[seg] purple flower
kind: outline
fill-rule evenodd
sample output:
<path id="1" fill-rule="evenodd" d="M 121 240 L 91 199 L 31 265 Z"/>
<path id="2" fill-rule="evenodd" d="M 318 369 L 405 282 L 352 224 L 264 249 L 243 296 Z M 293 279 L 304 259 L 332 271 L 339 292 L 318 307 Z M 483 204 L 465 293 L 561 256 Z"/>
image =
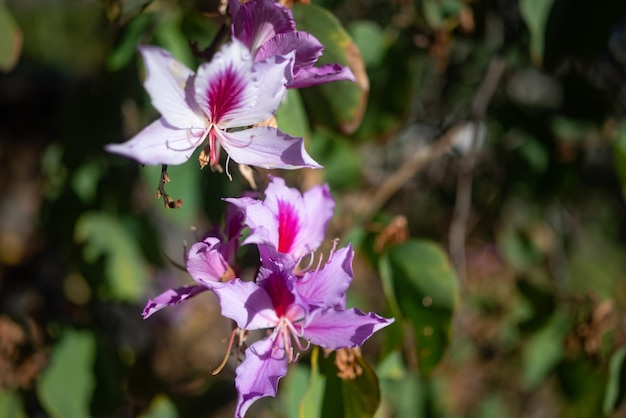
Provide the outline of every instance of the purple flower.
<path id="1" fill-rule="evenodd" d="M 256 283 L 236 279 L 212 289 L 219 299 L 223 316 L 233 319 L 239 328 L 247 330 L 272 329 L 269 336 L 252 344 L 245 352 L 246 358 L 237 369 L 235 383 L 238 393 L 236 417 L 243 417 L 250 406 L 259 398 L 276 395 L 278 382 L 287 372 L 288 363 L 297 360 L 298 354 L 294 350 L 305 351 L 310 343 L 329 349 L 336 349 L 360 346 L 375 332 L 393 322 L 374 313 L 365 313 L 353 308 L 345 310 L 345 292 L 352 278 L 351 262 L 354 251 L 349 247 L 335 253 L 323 269 L 308 273 L 302 278 L 297 278 L 290 269 L 275 261 L 263 264 L 260 268 Z M 308 341 L 303 346 L 302 339 Z"/>
<path id="2" fill-rule="evenodd" d="M 192 245 L 186 257 L 186 266 L 187 270 L 198 285 L 188 285 L 175 289 L 170 289 L 154 298 L 149 300 L 142 313 L 144 320 L 158 311 L 168 306 L 177 304 L 219 285 L 222 282 L 234 278 L 234 272 L 227 261 L 231 258 L 230 251 L 233 249 L 229 243 L 222 243 L 218 238 L 210 236 L 203 240 Z"/>
<path id="3" fill-rule="evenodd" d="M 200 157 L 202 166 L 207 163 L 219 170 L 219 154 L 222 146 L 232 159 L 238 163 L 269 168 L 283 168 L 320 167 L 304 150 L 302 139 L 292 137 L 275 128 L 266 126 L 250 127 L 271 118 L 285 95 L 287 78 L 291 78 L 293 63 L 293 54 L 273 57 L 255 65 L 247 48 L 235 39 L 231 44 L 225 45 L 212 61 L 201 65 L 196 74 L 177 61 L 165 50 L 155 47 L 140 47 L 148 74 L 144 84 L 154 106 L 161 114 L 161 118 L 151 124 L 127 142 L 120 144 L 110 144 L 105 148 L 109 151 L 131 157 L 144 164 L 180 164 L 188 160 L 197 147 L 208 142 Z"/>
<path id="4" fill-rule="evenodd" d="M 251 231 L 244 244 L 254 243 L 258 245 L 263 259 L 271 256 L 276 252 L 289 255 L 296 262 L 306 255 L 316 250 L 323 241 L 327 226 L 333 214 L 335 204 L 327 185 L 314 186 L 303 194 L 294 188 L 288 188 L 282 178 L 273 177 L 265 192 L 266 200 L 262 201 L 248 197 L 224 199 L 242 210 L 245 214 L 245 224 L 249 226 Z"/>
<path id="5" fill-rule="evenodd" d="M 283 56 L 295 51 L 295 60 L 293 68 L 293 79 L 288 82 L 287 88 L 299 88 L 312 86 L 332 81 L 345 80 L 356 81 L 350 69 L 337 64 L 329 64 L 318 67 L 313 66 L 322 54 L 324 47 L 316 38 L 307 32 L 296 31 L 293 16 L 290 9 L 272 0 L 251 0 L 243 4 L 238 0 L 229 0 L 230 11 L 233 18 L 232 32 L 233 37 L 243 42 L 250 50 L 256 62 L 263 62 L 277 55 Z"/>

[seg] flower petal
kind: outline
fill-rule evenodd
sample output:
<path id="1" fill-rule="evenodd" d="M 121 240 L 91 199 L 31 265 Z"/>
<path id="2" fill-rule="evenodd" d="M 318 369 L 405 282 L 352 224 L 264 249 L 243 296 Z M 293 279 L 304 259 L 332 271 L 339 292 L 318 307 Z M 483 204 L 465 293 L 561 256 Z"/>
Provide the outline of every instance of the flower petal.
<path id="1" fill-rule="evenodd" d="M 274 168 L 290 169 L 305 168 L 322 168 L 319 164 L 312 159 L 304 149 L 304 142 L 302 138 L 294 138 L 277 129 L 269 127 L 256 127 L 236 132 L 220 132 L 221 144 L 235 162 L 269 169 Z"/>
<path id="2" fill-rule="evenodd" d="M 283 33 L 277 35 L 262 45 L 255 56 L 255 62 L 263 61 L 274 55 L 285 55 L 292 51 L 295 51 L 294 71 L 300 68 L 305 68 L 312 67 L 322 54 L 324 49 L 323 45 L 312 35 L 306 32 L 300 31 Z"/>
<path id="3" fill-rule="evenodd" d="M 303 206 L 306 210 L 308 223 L 304 224 L 297 238 L 295 246 L 302 248 L 301 252 L 307 254 L 317 249 L 324 240 L 328 224 L 333 215 L 335 206 L 335 202 L 332 196 L 328 185 L 317 185 L 312 187 L 303 194 Z"/>
<path id="4" fill-rule="evenodd" d="M 330 82 L 337 81 L 346 80 L 354 82 L 357 80 L 350 69 L 335 63 L 336 64 L 328 64 L 318 67 L 300 68 L 294 70 L 294 78 L 292 82 L 288 87 L 291 88 L 301 88 L 308 87 Z"/>
<path id="5" fill-rule="evenodd" d="M 250 244 L 268 244 L 277 247 L 278 239 L 278 220 L 275 214 L 261 201 L 254 199 L 243 197 L 245 198 L 238 198 L 224 199 L 228 202 L 240 207 L 245 212 L 245 223 L 250 229 L 250 233 L 243 242 L 245 245 Z"/>
<path id="6" fill-rule="evenodd" d="M 247 46 L 254 55 L 259 47 L 277 34 L 285 32 L 291 32 L 295 30 L 295 23 L 291 11 L 273 0 L 251 0 L 242 5 L 239 9 L 236 15 L 233 15 L 233 35 Z"/>
<path id="7" fill-rule="evenodd" d="M 320 270 L 305 273 L 303 277 L 296 281 L 296 291 L 304 301 L 310 305 L 322 307 L 326 308 L 331 307 L 338 309 L 345 309 L 346 298 L 346 292 L 353 278 L 352 262 L 354 254 L 353 248 L 350 245 L 334 252 L 332 256 L 325 266 Z"/>
<path id="8" fill-rule="evenodd" d="M 238 118 L 237 125 L 231 125 L 226 127 L 245 126 L 252 125 L 266 120 L 274 115 L 283 100 L 287 90 L 286 87 L 293 79 L 294 52 L 290 52 L 284 55 L 275 55 L 262 62 L 256 62 L 253 68 L 254 84 L 258 90 L 257 95 L 258 99 L 255 106 L 247 116 L 247 123 L 242 123 L 246 121 L 243 117 Z"/>
<path id="9" fill-rule="evenodd" d="M 158 311 L 168 306 L 178 304 L 205 291 L 209 290 L 207 287 L 195 285 L 185 286 L 175 289 L 170 289 L 152 299 L 149 300 L 142 313 L 143 319 L 146 319 Z"/>
<path id="10" fill-rule="evenodd" d="M 240 0 L 228 0 L 229 11 L 232 17 L 236 16 L 240 9 L 242 5 Z"/>
<path id="11" fill-rule="evenodd" d="M 235 321 L 239 328 L 249 330 L 270 328 L 275 327 L 279 320 L 274 310 L 272 302 L 266 291 L 253 282 L 245 282 L 240 279 L 235 279 L 226 283 L 213 287 L 212 290 L 217 296 L 220 302 L 222 315 Z"/>
<path id="12" fill-rule="evenodd" d="M 193 72 L 178 61 L 167 51 L 158 47 L 148 46 L 143 46 L 139 48 L 143 58 L 147 72 L 147 76 L 144 82 L 144 86 L 151 98 L 153 106 L 159 111 L 168 124 L 179 129 L 186 128 L 201 128 L 205 127 L 203 118 L 193 110 L 186 98 L 185 87 L 189 79 L 193 76 Z"/>
<path id="13" fill-rule="evenodd" d="M 198 146 L 202 143 L 204 136 L 204 130 L 192 129 L 178 129 L 170 125 L 162 118 L 149 125 L 128 141 L 120 144 L 109 144 L 104 148 L 110 152 L 120 154 L 134 159 L 143 164 L 155 165 L 166 164 L 170 164 L 174 165 L 183 163 L 188 160 Z"/>
<path id="14" fill-rule="evenodd" d="M 194 280 L 201 284 L 210 288 L 219 282 L 229 268 L 228 264 L 224 258 L 221 251 L 222 243 L 218 238 L 212 237 L 208 237 L 203 241 L 193 244 L 189 250 L 186 260 L 186 266 L 188 271 Z"/>
<path id="15" fill-rule="evenodd" d="M 342 310 L 330 309 L 313 311 L 304 325 L 303 337 L 311 340 L 311 343 L 330 349 L 335 349 L 360 346 L 375 332 L 384 327 L 394 322 L 394 318 L 388 319 L 384 318 L 374 313 L 364 313 L 357 309 L 352 308 L 348 310 Z"/>
<path id="16" fill-rule="evenodd" d="M 210 122 L 216 124 L 229 124 L 233 121 L 253 110 L 257 101 L 258 89 L 254 86 L 252 74 L 253 61 L 249 51 L 241 42 L 235 40 L 231 43 L 223 46 L 210 62 L 202 64 L 199 68 L 193 82 L 194 86 L 195 101 Z M 252 123 L 258 123 L 264 119 L 259 119 Z M 246 123 L 240 125 L 236 124 L 233 126 L 244 126 L 248 124 Z"/>
<path id="17" fill-rule="evenodd" d="M 256 342 L 245 350 L 246 359 L 237 367 L 236 373 L 235 384 L 238 394 L 238 399 L 235 417 L 243 418 L 250 406 L 258 399 L 269 396 L 276 396 L 279 380 L 288 373 L 288 361 L 282 339 L 278 334 L 274 333 L 269 337 Z"/>

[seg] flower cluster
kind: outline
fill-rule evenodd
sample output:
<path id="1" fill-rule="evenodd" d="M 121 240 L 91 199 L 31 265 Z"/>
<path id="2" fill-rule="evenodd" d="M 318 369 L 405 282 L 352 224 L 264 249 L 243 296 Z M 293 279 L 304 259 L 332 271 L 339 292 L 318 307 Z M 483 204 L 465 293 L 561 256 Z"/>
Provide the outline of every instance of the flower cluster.
<path id="1" fill-rule="evenodd" d="M 336 64 L 317 67 L 312 66 L 322 54 L 323 46 L 310 34 L 296 30 L 294 19 L 289 9 L 271 0 L 252 0 L 242 4 L 237 0 L 230 0 L 229 4 L 233 20 L 231 42 L 223 46 L 210 62 L 200 65 L 195 73 L 172 57 L 170 53 L 158 47 L 140 47 L 147 73 L 144 85 L 161 117 L 124 144 L 108 144 L 107 151 L 131 157 L 144 164 L 180 164 L 188 160 L 198 147 L 203 146 L 199 159 L 202 166 L 209 164 L 212 169 L 221 169 L 219 161 L 221 147 L 227 152 L 230 159 L 240 164 L 271 168 L 291 169 L 321 167 L 305 151 L 302 138 L 295 138 L 265 123 L 277 110 L 285 95 L 287 88 L 305 87 L 338 80 L 355 80 L 349 69 Z"/>
<path id="2" fill-rule="evenodd" d="M 275 396 L 279 380 L 286 375 L 288 365 L 312 344 L 331 350 L 361 346 L 374 332 L 394 322 L 373 313 L 366 313 L 346 306 L 346 292 L 353 278 L 352 261 L 354 254 L 351 246 L 332 250 L 326 263 L 314 265 L 314 253 L 322 243 L 335 206 L 328 185 L 314 186 L 303 194 L 287 186 L 281 178 L 273 177 L 265 191 L 264 200 L 251 197 L 229 198 L 224 229 L 212 231 L 190 247 L 185 257 L 186 269 L 197 284 L 169 290 L 148 301 L 143 313 L 144 319 L 167 306 L 178 304 L 205 291 L 212 291 L 219 300 L 222 315 L 235 323 L 231 341 L 237 333 L 243 342 L 247 331 L 266 330 L 265 337 L 247 346 L 244 360 L 237 366 L 235 383 L 238 393 L 236 416 L 243 417 L 253 402 L 265 396 Z M 305 151 L 302 138 L 291 137 L 267 122 L 277 110 L 288 88 L 299 88 L 337 80 L 355 80 L 350 70 L 337 64 L 314 67 L 324 48 L 312 35 L 296 30 L 291 10 L 271 0 L 251 0 L 243 4 L 236 0 L 228 0 L 232 19 L 231 41 L 194 73 L 161 48 L 140 47 L 147 72 L 145 87 L 161 117 L 125 143 L 107 145 L 109 151 L 131 157 L 145 164 L 179 164 L 187 161 L 197 148 L 201 146 L 200 163 L 220 170 L 220 149 L 228 152 L 228 158 L 240 164 L 272 168 L 321 167 Z M 235 261 L 239 245 L 256 245 L 259 253 L 259 266 L 255 281 L 245 281 L 238 277 Z M 250 231 L 242 242 L 244 227 Z M 309 266 L 301 267 L 303 260 L 309 260 Z"/>
<path id="3" fill-rule="evenodd" d="M 191 247 L 186 259 L 187 270 L 198 284 L 169 290 L 149 301 L 143 313 L 144 319 L 166 306 L 179 303 L 204 291 L 212 291 L 218 298 L 223 316 L 233 320 L 239 330 L 268 330 L 266 337 L 250 345 L 245 351 L 245 360 L 237 367 L 235 383 L 238 392 L 237 417 L 242 417 L 253 402 L 262 397 L 276 395 L 278 382 L 287 372 L 287 366 L 312 344 L 329 349 L 336 349 L 360 346 L 375 332 L 393 322 L 374 313 L 364 313 L 357 309 L 346 307 L 346 292 L 353 278 L 352 261 L 354 253 L 350 245 L 332 252 L 324 266 L 302 270 L 298 267 L 303 257 L 311 256 L 322 242 L 327 224 L 332 215 L 334 203 L 327 186 L 316 186 L 303 194 L 286 186 L 282 178 L 273 178 L 265 193 L 265 201 L 252 198 L 226 199 L 233 205 L 228 209 L 225 233 L 213 233 Z M 242 244 L 255 243 L 259 250 L 261 264 L 255 281 L 246 281 L 235 277 L 233 259 L 243 225 L 249 227 L 250 233 Z"/>

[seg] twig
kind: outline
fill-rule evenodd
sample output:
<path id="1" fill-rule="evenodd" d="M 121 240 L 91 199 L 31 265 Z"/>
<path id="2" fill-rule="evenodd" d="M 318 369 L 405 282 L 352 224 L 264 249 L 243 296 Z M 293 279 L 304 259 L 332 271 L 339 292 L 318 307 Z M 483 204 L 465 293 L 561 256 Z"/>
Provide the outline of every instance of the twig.
<path id="1" fill-rule="evenodd" d="M 491 61 L 486 74 L 474 98 L 472 109 L 474 122 L 474 128 L 470 150 L 461 159 L 459 163 L 458 178 L 456 194 L 456 201 L 449 233 L 449 250 L 451 259 L 460 277 L 461 283 L 465 283 L 466 273 L 465 247 L 467 223 L 471 208 L 473 172 L 475 166 L 477 149 L 478 135 L 482 121 L 485 117 L 487 108 L 500 81 L 505 68 L 505 63 L 500 57 L 494 57 Z"/>
<path id="2" fill-rule="evenodd" d="M 218 32 L 213 40 L 209 46 L 203 50 L 200 50 L 197 41 L 189 41 L 189 44 L 192 50 L 192 52 L 196 57 L 201 58 L 207 61 L 211 60 L 220 45 L 221 40 L 227 35 L 230 25 L 226 25 L 224 22 L 221 26 Z"/>
<path id="3" fill-rule="evenodd" d="M 408 159 L 374 191 L 366 193 L 355 210 L 357 217 L 364 221 L 369 221 L 374 214 L 386 203 L 388 199 L 392 196 L 412 177 L 430 162 L 435 159 L 441 156 L 452 148 L 454 135 L 460 126 L 454 126 L 443 134 L 440 138 L 430 145 L 419 150 Z"/>
<path id="4" fill-rule="evenodd" d="M 166 193 L 165 188 L 165 184 L 170 183 L 170 178 L 167 172 L 167 165 L 163 163 L 161 170 L 161 174 L 158 187 L 156 193 L 156 198 L 163 198 L 164 204 L 166 208 L 173 208 L 171 209 L 181 208 L 183 203 L 182 199 L 174 200 L 170 195 Z"/>

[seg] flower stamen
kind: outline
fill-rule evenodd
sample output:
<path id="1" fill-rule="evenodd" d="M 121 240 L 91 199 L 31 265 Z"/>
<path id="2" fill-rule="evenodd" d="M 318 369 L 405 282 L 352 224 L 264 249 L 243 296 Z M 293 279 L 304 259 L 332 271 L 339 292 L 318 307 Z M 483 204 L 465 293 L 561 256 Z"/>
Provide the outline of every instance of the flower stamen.
<path id="1" fill-rule="evenodd" d="M 224 358 L 218 367 L 212 371 L 211 372 L 212 375 L 217 375 L 225 366 L 231 354 L 231 351 L 235 336 L 236 335 L 239 328 L 235 328 L 231 333 L 230 339 L 229 341 L 228 348 L 224 357 Z"/>

